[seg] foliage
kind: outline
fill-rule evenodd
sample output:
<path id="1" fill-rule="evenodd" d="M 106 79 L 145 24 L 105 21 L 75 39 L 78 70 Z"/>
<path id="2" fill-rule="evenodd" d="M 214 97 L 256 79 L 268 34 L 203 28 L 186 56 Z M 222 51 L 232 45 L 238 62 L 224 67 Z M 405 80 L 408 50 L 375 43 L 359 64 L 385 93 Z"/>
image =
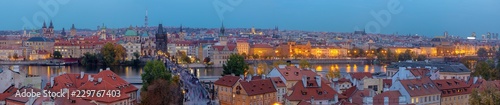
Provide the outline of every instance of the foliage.
<path id="1" fill-rule="evenodd" d="M 365 51 L 364 50 L 360 48 L 355 47 L 353 48 L 349 51 L 350 58 L 351 57 L 355 57 L 353 58 L 361 57 L 365 57 Z"/>
<path id="2" fill-rule="evenodd" d="M 143 69 L 144 73 L 140 76 L 142 77 L 143 85 L 142 89 L 146 91 L 147 91 L 149 85 L 153 83 L 154 80 L 162 79 L 166 80 L 170 80 L 171 78 L 171 74 L 168 72 L 167 71 L 165 66 L 162 61 L 156 60 L 151 61 L 147 62 Z"/>
<path id="3" fill-rule="evenodd" d="M 423 54 L 420 54 L 419 56 L 418 54 L 417 61 L 423 61 L 427 59 L 427 56 Z"/>
<path id="4" fill-rule="evenodd" d="M 188 64 L 192 63 L 191 57 L 190 59 L 185 53 L 182 53 L 181 58 L 180 60 L 185 63 Z"/>
<path id="5" fill-rule="evenodd" d="M 56 59 L 61 59 L 62 57 L 62 56 L 61 52 L 57 51 L 54 51 L 53 54 L 53 58 Z"/>
<path id="6" fill-rule="evenodd" d="M 140 62 L 140 56 L 139 52 L 134 52 L 133 55 L 135 59 L 133 61 L 133 65 L 138 65 Z"/>
<path id="7" fill-rule="evenodd" d="M 179 82 L 172 82 L 168 80 L 161 79 L 157 79 L 152 82 L 152 84 L 147 87 L 147 91 L 141 92 L 141 99 L 142 97 L 141 104 L 144 105 L 182 105 L 184 97 L 182 96 L 184 96 L 180 87 L 180 86 Z M 176 97 L 171 97 L 174 96 Z"/>
<path id="8" fill-rule="evenodd" d="M 473 89 L 472 93 L 470 94 L 469 103 L 471 105 L 500 105 L 500 92 L 494 83 L 488 82 L 482 84 L 483 87 Z"/>
<path id="9" fill-rule="evenodd" d="M 492 67 L 493 64 L 483 61 L 480 62 L 479 61 L 475 68 L 475 70 L 472 75 L 476 76 L 480 76 L 484 79 L 486 80 L 495 79 L 496 75 L 494 74 L 497 74 L 495 70 Z"/>
<path id="10" fill-rule="evenodd" d="M 287 65 L 287 62 L 286 62 L 282 60 L 277 60 L 279 61 L 274 61 L 273 63 L 273 67 L 276 67 L 280 65 Z"/>
<path id="11" fill-rule="evenodd" d="M 479 50 L 478 48 L 477 55 L 479 57 L 484 58 L 488 56 L 488 53 L 486 49 L 484 48 L 480 48 Z"/>
<path id="12" fill-rule="evenodd" d="M 398 60 L 401 61 L 412 60 L 413 59 L 412 54 L 414 53 L 410 50 L 406 50 L 405 52 L 398 55 Z"/>
<path id="13" fill-rule="evenodd" d="M 223 75 L 234 74 L 237 76 L 242 75 L 244 75 L 245 71 L 249 68 L 248 64 L 246 64 L 245 59 L 242 55 L 236 54 L 231 54 L 228 60 L 227 60 L 226 64 L 223 64 Z"/>
<path id="14" fill-rule="evenodd" d="M 203 61 L 206 65 L 207 64 L 211 62 L 211 58 L 209 57 L 205 57 Z"/>
<path id="15" fill-rule="evenodd" d="M 299 64 L 300 68 L 310 68 L 311 66 L 311 64 L 306 60 L 303 59 L 299 61 Z"/>
<path id="16" fill-rule="evenodd" d="M 124 47 L 118 44 L 108 43 L 107 42 L 101 50 L 101 54 L 103 55 L 103 64 L 106 65 L 116 65 L 123 61 L 125 59 L 127 55 L 125 51 Z"/>
<path id="17" fill-rule="evenodd" d="M 267 74 L 271 71 L 273 67 L 268 65 L 267 63 L 263 62 L 259 62 L 257 65 L 257 73 L 258 75 Z M 251 71 L 250 69 L 249 71 Z"/>
<path id="18" fill-rule="evenodd" d="M 13 57 L 13 59 L 17 60 L 19 57 L 20 56 L 16 53 L 14 53 L 12 57 Z"/>
<path id="19" fill-rule="evenodd" d="M 328 71 L 326 75 L 327 78 L 331 79 L 340 77 L 340 70 L 339 70 L 335 68 L 336 69 L 330 70 Z"/>
<path id="20" fill-rule="evenodd" d="M 459 62 L 463 64 L 465 65 L 463 66 L 465 66 L 469 69 L 473 69 L 473 62 L 477 62 L 478 60 L 478 59 L 471 57 L 464 57 L 460 58 Z"/>
<path id="21" fill-rule="evenodd" d="M 97 57 L 99 57 L 95 54 L 93 54 L 86 52 L 88 53 L 84 53 L 84 55 L 81 60 L 81 64 L 86 66 L 91 65 L 97 65 L 98 63 L 99 62 Z"/>

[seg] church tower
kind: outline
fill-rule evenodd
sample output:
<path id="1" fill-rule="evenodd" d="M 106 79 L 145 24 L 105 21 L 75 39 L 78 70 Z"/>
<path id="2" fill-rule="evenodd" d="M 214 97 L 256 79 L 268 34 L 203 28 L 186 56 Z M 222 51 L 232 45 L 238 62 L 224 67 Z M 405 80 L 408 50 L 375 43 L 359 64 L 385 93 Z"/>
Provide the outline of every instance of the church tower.
<path id="1" fill-rule="evenodd" d="M 63 27 L 61 34 L 61 36 L 66 37 L 65 27 L 64 29 Z"/>
<path id="2" fill-rule="evenodd" d="M 70 34 L 73 38 L 76 34 L 76 29 L 73 23 L 72 26 L 72 27 L 70 31 Z"/>
<path id="3" fill-rule="evenodd" d="M 46 23 L 45 20 L 42 27 L 42 31 L 41 33 L 44 37 L 46 35 L 47 29 Z"/>
<path id="4" fill-rule="evenodd" d="M 148 26 L 148 10 L 146 9 L 145 22 L 144 28 L 147 30 Z"/>
<path id="5" fill-rule="evenodd" d="M 106 26 L 103 24 L 100 32 L 99 33 L 100 38 L 98 39 L 105 40 L 106 40 L 107 35 L 106 32 Z"/>
<path id="6" fill-rule="evenodd" d="M 225 28 L 223 22 L 219 32 L 219 43 L 222 45 L 227 45 L 227 39 L 228 41 L 227 36 L 225 33 Z"/>
<path id="7" fill-rule="evenodd" d="M 167 41 L 168 39 L 166 34 L 163 28 L 162 24 L 159 24 L 158 27 L 157 32 L 155 36 L 155 40 L 156 40 L 155 42 L 156 46 L 156 50 L 161 51 L 159 52 L 166 53 L 168 50 L 167 45 Z"/>
<path id="8" fill-rule="evenodd" d="M 45 37 L 54 37 L 54 27 L 52 21 L 51 21 L 48 29 L 46 33 Z"/>

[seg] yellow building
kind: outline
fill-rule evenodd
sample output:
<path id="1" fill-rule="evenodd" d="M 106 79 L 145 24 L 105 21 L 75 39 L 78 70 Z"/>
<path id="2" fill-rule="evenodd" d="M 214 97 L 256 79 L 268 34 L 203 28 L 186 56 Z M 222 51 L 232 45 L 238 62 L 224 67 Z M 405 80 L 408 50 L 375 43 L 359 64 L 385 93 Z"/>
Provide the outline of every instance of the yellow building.
<path id="1" fill-rule="evenodd" d="M 258 55 L 258 58 L 266 58 L 275 56 L 275 52 L 274 47 L 270 46 L 272 45 L 266 44 L 255 44 L 251 46 L 250 51 L 250 55 Z"/>
<path id="2" fill-rule="evenodd" d="M 433 81 L 435 85 L 441 92 L 441 105 L 468 105 L 469 101 L 470 94 L 472 91 L 472 89 L 469 89 L 470 85 L 469 85 L 464 81 L 456 79 L 443 79 L 439 80 L 435 80 Z"/>
<path id="3" fill-rule="evenodd" d="M 54 51 L 59 51 L 61 54 L 63 59 L 64 58 L 80 58 L 82 54 L 80 54 L 80 47 L 79 45 L 74 43 L 75 42 L 63 41 L 59 41 L 54 44 Z"/>
<path id="4" fill-rule="evenodd" d="M 245 40 L 239 40 L 236 42 L 238 53 L 241 54 L 247 54 L 247 55 L 249 54 L 249 50 L 250 48 L 249 43 Z"/>
<path id="5" fill-rule="evenodd" d="M 240 77 L 235 76 L 231 76 L 227 75 L 222 77 L 221 78 L 214 82 L 214 92 L 215 90 L 216 97 L 219 101 L 220 105 L 233 105 L 233 98 L 234 94 L 233 93 L 233 89 L 236 88 L 236 84 L 239 80 L 240 82 Z"/>
<path id="6" fill-rule="evenodd" d="M 332 46 L 312 46 L 311 51 L 311 53 L 314 57 L 319 58 L 329 58 L 342 57 L 347 55 L 347 49 L 343 48 L 336 47 Z"/>
<path id="7" fill-rule="evenodd" d="M 380 94 L 383 90 L 383 79 L 381 78 L 367 78 L 363 79 L 363 88 L 366 88 L 374 90 L 377 94 Z"/>
<path id="8" fill-rule="evenodd" d="M 306 43 L 302 43 L 302 44 L 294 42 L 288 42 L 288 46 L 290 47 L 291 51 L 290 50 L 291 54 L 290 56 L 297 57 L 308 57 L 312 54 L 311 49 L 311 44 L 309 41 Z"/>

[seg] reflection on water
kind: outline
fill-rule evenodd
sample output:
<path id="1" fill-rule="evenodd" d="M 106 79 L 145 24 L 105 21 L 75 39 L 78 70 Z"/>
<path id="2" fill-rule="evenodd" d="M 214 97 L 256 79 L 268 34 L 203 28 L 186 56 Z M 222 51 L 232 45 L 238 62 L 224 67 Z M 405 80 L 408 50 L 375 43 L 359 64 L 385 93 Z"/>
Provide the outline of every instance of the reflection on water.
<path id="1" fill-rule="evenodd" d="M 379 72 L 386 72 L 386 68 L 385 70 L 386 65 L 379 65 L 361 64 L 314 64 L 313 63 L 312 68 L 314 68 L 318 71 L 323 71 L 334 70 L 336 69 L 341 71 L 339 72 L 344 72 L 348 73 L 353 72 L 368 72 L 372 73 Z M 324 67 L 326 68 L 323 68 Z"/>
<path id="2" fill-rule="evenodd" d="M 50 76 L 55 76 L 59 74 L 66 73 L 78 73 L 82 72 L 94 74 L 98 73 L 100 68 L 105 69 L 104 67 L 100 67 L 84 66 L 72 65 L 74 66 L 20 66 L 20 70 L 29 74 L 34 75 L 39 75 L 45 80 L 49 80 Z M 337 69 L 341 72 L 348 72 L 346 73 L 355 72 L 372 72 L 370 73 L 379 72 L 386 72 L 385 65 L 378 65 L 356 64 L 312 64 L 312 68 L 321 71 L 325 71 Z M 134 78 L 139 78 L 143 72 L 142 67 L 120 66 L 116 66 L 114 67 L 110 67 L 111 70 L 121 77 L 125 79 Z M 203 76 L 219 76 L 223 73 L 223 68 L 193 68 L 188 71 L 194 74 L 198 77 Z"/>
<path id="3" fill-rule="evenodd" d="M 20 71 L 25 72 L 31 75 L 39 75 L 45 80 L 49 80 L 50 77 L 65 73 L 79 73 L 81 72 L 94 74 L 98 73 L 100 68 L 96 67 L 86 66 L 80 66 L 75 65 L 71 66 L 20 66 Z M 118 66 L 114 67 L 110 67 L 110 71 L 111 70 L 121 77 L 126 79 L 127 78 L 140 78 L 140 74 L 142 73 L 142 67 L 121 66 Z M 105 69 L 106 68 L 101 68 L 103 69 Z"/>

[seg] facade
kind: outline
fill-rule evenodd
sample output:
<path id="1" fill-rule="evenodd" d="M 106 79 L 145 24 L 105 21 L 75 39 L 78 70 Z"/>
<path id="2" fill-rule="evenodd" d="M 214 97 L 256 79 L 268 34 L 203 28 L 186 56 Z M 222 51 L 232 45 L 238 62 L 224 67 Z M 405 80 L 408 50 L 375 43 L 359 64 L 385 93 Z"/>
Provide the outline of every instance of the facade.
<path id="1" fill-rule="evenodd" d="M 143 42 L 142 41 L 141 48 L 141 56 L 156 56 L 156 45 L 154 41 L 155 40 L 148 39 L 150 40 L 147 40 Z"/>
<path id="2" fill-rule="evenodd" d="M 314 57 L 319 58 L 330 58 L 343 57 L 347 55 L 347 49 L 333 46 L 312 46 L 311 51 L 311 53 Z"/>
<path id="3" fill-rule="evenodd" d="M 285 82 L 279 77 L 270 77 L 270 78 L 275 85 L 276 87 L 277 92 L 276 95 L 277 102 L 283 104 L 285 101 L 284 97 L 287 93 L 287 91 L 285 90 L 287 90 Z"/>
<path id="4" fill-rule="evenodd" d="M 388 76 L 390 76 L 396 72 L 393 71 L 397 69 L 395 68 L 401 68 L 399 69 L 400 71 L 402 66 L 403 68 L 401 69 L 410 68 L 426 68 L 432 70 L 437 70 L 431 74 L 438 73 L 438 75 L 433 75 L 432 74 L 431 79 L 451 79 L 455 78 L 461 80 L 469 80 L 470 78 L 471 70 L 470 70 L 462 64 L 461 63 L 449 62 L 432 62 L 428 61 L 424 62 L 412 61 L 414 62 L 400 62 L 393 65 L 388 66 Z"/>
<path id="5" fill-rule="evenodd" d="M 50 25 L 47 29 L 46 23 L 44 22 L 42 27 L 42 31 L 43 37 L 53 38 L 54 36 L 54 27 L 52 22 L 51 20 Z"/>
<path id="6" fill-rule="evenodd" d="M 248 80 L 242 80 L 238 81 L 235 85 L 235 87 L 232 92 L 233 92 L 234 96 L 232 105 L 271 105 L 278 102 L 276 95 L 277 95 L 277 90 L 271 79 L 264 76 L 262 79 Z"/>
<path id="7" fill-rule="evenodd" d="M 155 39 L 156 51 L 158 51 L 157 55 L 162 55 L 168 51 L 167 42 L 167 35 L 164 30 L 162 24 L 159 24 L 157 32 L 155 36 Z"/>
<path id="8" fill-rule="evenodd" d="M 266 44 L 253 44 L 250 49 L 250 53 L 247 54 L 253 55 L 257 55 L 258 58 L 262 58 L 266 59 L 272 57 L 274 57 L 276 52 L 275 53 L 274 47 L 270 46 L 272 45 Z"/>
<path id="9" fill-rule="evenodd" d="M 118 43 L 125 48 L 127 56 L 126 56 L 125 60 L 130 60 L 137 59 L 134 57 L 134 53 L 139 53 L 140 55 L 141 49 L 141 45 L 140 43 L 130 42 L 124 42 L 122 43 Z"/>
<path id="10" fill-rule="evenodd" d="M 0 60 L 18 60 L 24 58 L 23 55 L 23 48 L 22 50 L 21 46 L 0 46 Z M 14 58 L 18 57 L 17 58 L 17 59 Z M 15 56 L 17 57 L 14 57 Z"/>
<path id="11" fill-rule="evenodd" d="M 80 46 L 74 42 L 68 41 L 59 41 L 54 44 L 54 51 L 59 51 L 61 54 L 63 59 L 64 58 L 78 58 L 82 57 L 81 51 L 80 50 Z"/>
<path id="12" fill-rule="evenodd" d="M 127 42 L 139 43 L 141 40 L 139 36 L 138 37 L 138 32 L 132 29 L 132 27 L 130 27 L 125 33 L 123 37 L 122 36 L 122 41 Z"/>
<path id="13" fill-rule="evenodd" d="M 238 53 L 236 47 L 236 45 L 224 45 L 226 46 L 219 45 L 215 45 L 210 47 L 213 48 L 209 51 L 211 51 L 210 53 L 212 54 L 211 59 L 214 63 L 213 67 L 222 67 L 222 65 L 226 63 L 229 58 L 231 54 L 236 54 Z"/>
<path id="14" fill-rule="evenodd" d="M 236 43 L 238 51 L 238 54 L 247 54 L 247 56 L 250 52 L 249 53 L 250 47 L 249 43 L 245 40 L 238 40 Z"/>
<path id="15" fill-rule="evenodd" d="M 408 101 L 409 102 L 405 104 L 427 105 L 439 105 L 441 102 L 441 92 L 428 77 L 421 77 L 423 78 L 407 79 L 397 79 L 393 82 L 391 87 L 390 90 L 392 90 L 399 91 Z"/>
<path id="16" fill-rule="evenodd" d="M 472 89 L 470 89 L 470 85 L 465 82 L 466 81 L 455 79 L 442 79 L 440 80 L 433 80 L 434 84 L 441 92 L 441 105 L 456 105 L 463 104 L 467 105 L 469 102 L 470 93 L 472 92 Z"/>
<path id="17" fill-rule="evenodd" d="M 43 37 L 32 37 L 30 38 L 24 42 L 23 41 L 23 46 L 25 46 L 32 50 L 26 52 L 31 52 L 31 54 L 36 54 L 40 52 L 45 52 L 51 54 L 52 54 L 54 50 L 54 46 L 55 42 L 54 40 Z M 34 59 L 28 59 L 31 60 L 37 60 L 37 58 L 42 58 L 40 57 L 31 57 L 31 56 L 29 57 Z"/>
<path id="18" fill-rule="evenodd" d="M 214 82 L 214 88 L 216 95 L 217 99 L 218 99 L 220 104 L 223 105 L 232 105 L 234 100 L 233 101 L 233 96 L 235 95 L 233 92 L 236 87 L 235 86 L 237 82 L 241 80 L 241 78 L 236 76 L 229 76 L 228 75 L 221 77 L 221 78 Z"/>

